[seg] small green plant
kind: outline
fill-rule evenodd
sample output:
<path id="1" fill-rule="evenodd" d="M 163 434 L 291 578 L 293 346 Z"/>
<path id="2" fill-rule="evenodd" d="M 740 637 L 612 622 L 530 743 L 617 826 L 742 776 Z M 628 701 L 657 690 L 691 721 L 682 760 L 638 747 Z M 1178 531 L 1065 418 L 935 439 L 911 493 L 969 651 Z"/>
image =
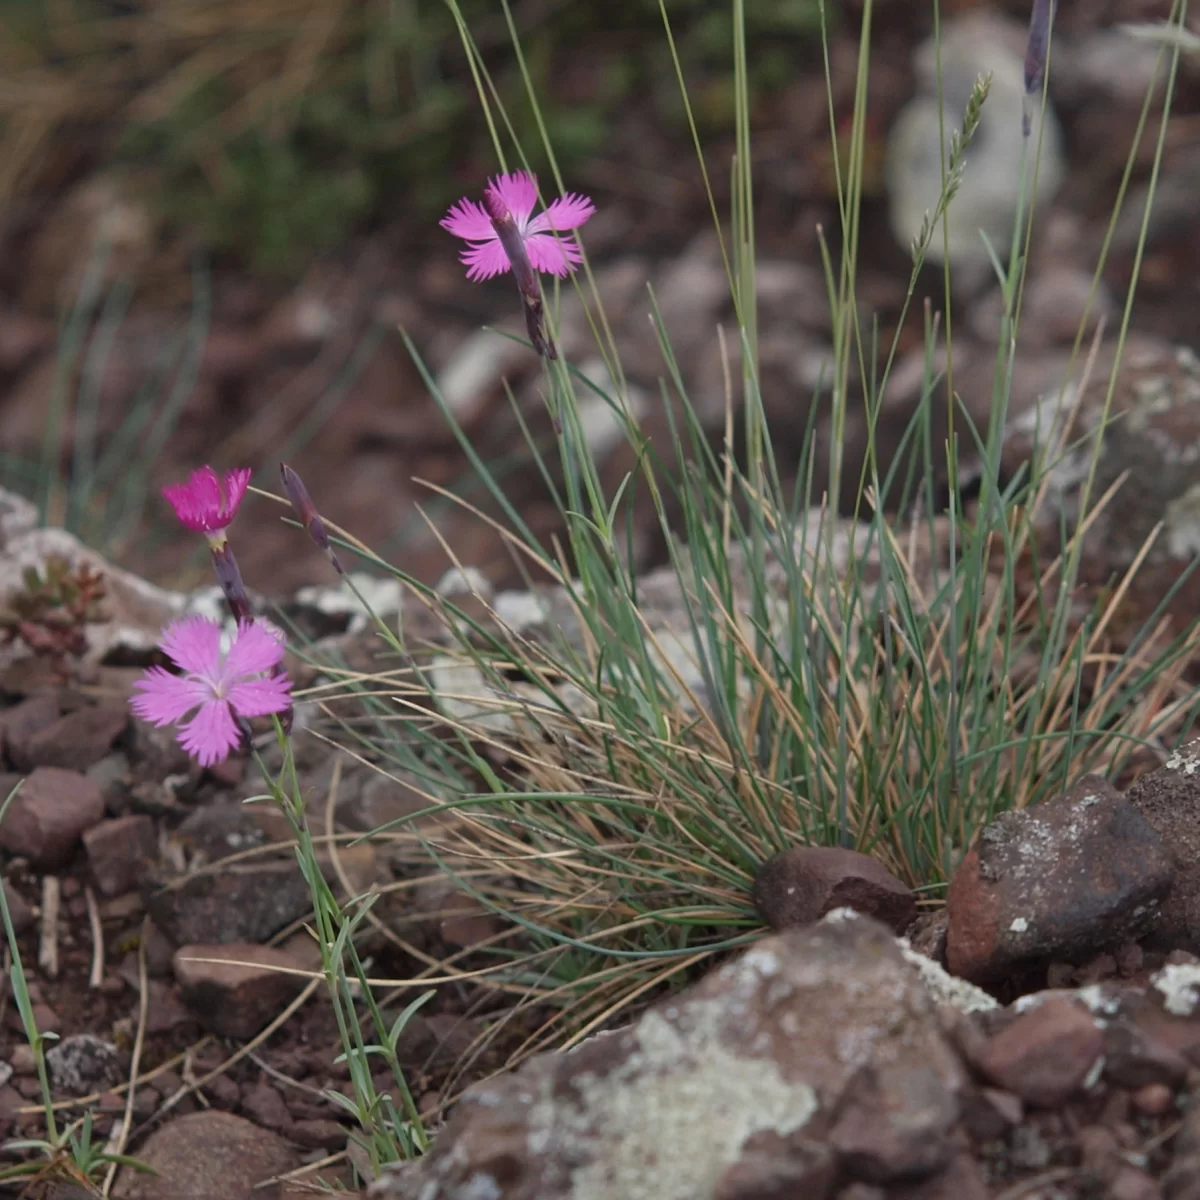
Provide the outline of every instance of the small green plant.
<path id="1" fill-rule="evenodd" d="M 54 1139 L 14 1139 L 4 1143 L 2 1149 L 14 1153 L 32 1153 L 37 1156 L 26 1162 L 0 1170 L 0 1182 L 24 1180 L 27 1188 L 36 1182 L 60 1182 L 78 1185 L 90 1193 L 100 1195 L 99 1184 L 110 1168 L 123 1166 L 147 1174 L 154 1174 L 153 1169 L 135 1157 L 108 1152 L 92 1142 L 92 1113 L 86 1112 L 79 1120 L 66 1128 Z"/>
<path id="2" fill-rule="evenodd" d="M 61 675 L 66 675 L 70 659 L 84 654 L 87 648 L 86 625 L 107 620 L 103 604 L 106 586 L 102 574 L 83 561 L 74 566 L 62 556 L 49 556 L 41 570 L 31 566 L 23 572 L 24 589 L 13 594 L 0 607 L 0 639 L 6 643 L 23 642 L 34 654 L 49 659 Z"/>
<path id="3" fill-rule="evenodd" d="M 269 795 L 290 824 L 298 866 L 309 886 L 313 907 L 313 932 L 354 1095 L 334 1101 L 353 1115 L 359 1127 L 356 1137 L 373 1173 L 386 1163 L 413 1157 L 427 1149 L 428 1137 L 398 1058 L 398 1040 L 410 1018 L 430 995 L 420 996 L 389 1023 L 385 1017 L 355 939 L 375 900 L 371 897 L 353 899 L 344 908 L 326 879 L 309 826 L 306 805 L 292 751 L 291 732 L 294 715 L 290 678 L 283 666 L 284 638 L 281 631 L 254 616 L 227 534 L 247 493 L 251 470 L 239 467 L 220 475 L 208 466 L 195 470 L 187 481 L 162 490 L 182 527 L 205 538 L 215 574 L 236 626 L 223 649 L 220 623 L 195 613 L 172 622 L 163 632 L 159 646 L 179 673 L 152 666 L 135 684 L 130 706 L 136 716 L 160 726 L 176 725 L 180 744 L 203 768 L 219 763 L 240 746 L 250 746 Z M 283 483 L 303 524 L 340 574 L 341 568 L 300 478 L 284 466 Z M 251 723 L 254 718 L 271 718 L 281 759 L 278 771 L 268 767 L 259 753 Z M 377 1088 L 370 1069 L 374 1057 L 382 1057 L 391 1072 L 401 1107 Z M 361 1001 L 376 1037 L 367 1041 L 358 1007 Z"/>

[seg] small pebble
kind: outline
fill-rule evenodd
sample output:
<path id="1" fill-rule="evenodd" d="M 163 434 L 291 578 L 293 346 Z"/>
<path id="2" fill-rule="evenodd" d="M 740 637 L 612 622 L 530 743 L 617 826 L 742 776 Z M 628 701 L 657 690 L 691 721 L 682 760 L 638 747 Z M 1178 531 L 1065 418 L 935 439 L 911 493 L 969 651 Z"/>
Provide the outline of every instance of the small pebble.
<path id="1" fill-rule="evenodd" d="M 1155 1083 L 1146 1085 L 1133 1093 L 1132 1100 L 1133 1106 L 1140 1112 L 1146 1115 L 1155 1116 L 1163 1115 L 1172 1109 L 1174 1105 L 1174 1098 L 1171 1089 L 1164 1084 Z"/>

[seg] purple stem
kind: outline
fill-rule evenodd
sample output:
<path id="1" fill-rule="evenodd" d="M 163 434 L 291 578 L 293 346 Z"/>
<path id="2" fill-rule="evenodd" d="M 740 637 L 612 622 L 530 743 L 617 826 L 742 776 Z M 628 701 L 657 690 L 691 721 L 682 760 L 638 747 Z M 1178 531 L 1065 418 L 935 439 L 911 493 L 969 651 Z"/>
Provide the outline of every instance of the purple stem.
<path id="1" fill-rule="evenodd" d="M 529 259 L 520 230 L 500 198 L 489 187 L 484 194 L 484 204 L 498 239 L 509 261 L 523 301 L 527 328 L 532 345 L 540 356 L 552 360 L 557 359 L 557 350 L 545 327 L 543 302 L 536 273 Z"/>

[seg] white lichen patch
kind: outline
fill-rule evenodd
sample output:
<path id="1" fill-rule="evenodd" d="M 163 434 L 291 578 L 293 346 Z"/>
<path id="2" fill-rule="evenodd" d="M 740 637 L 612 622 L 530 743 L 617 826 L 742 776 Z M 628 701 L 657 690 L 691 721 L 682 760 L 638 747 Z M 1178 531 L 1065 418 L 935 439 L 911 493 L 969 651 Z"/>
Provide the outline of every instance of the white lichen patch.
<path id="1" fill-rule="evenodd" d="M 804 1126 L 818 1110 L 818 1099 L 811 1085 L 785 1080 L 774 1061 L 730 1053 L 721 1031 L 726 1012 L 723 1002 L 690 1006 L 686 1032 L 652 1009 L 635 1027 L 635 1051 L 615 1070 L 602 1076 L 582 1075 L 572 1079 L 579 1096 L 579 1107 L 547 1095 L 532 1107 L 529 1118 L 529 1145 L 545 1145 L 545 1135 L 552 1132 L 555 1144 L 568 1151 L 572 1143 L 588 1162 L 573 1173 L 570 1195 L 575 1200 L 688 1200 L 711 1195 L 722 1172 L 737 1158 L 744 1143 L 757 1132 L 771 1130 L 785 1136 Z M 590 1147 L 620 1147 L 619 1153 L 591 1155 Z"/>
<path id="2" fill-rule="evenodd" d="M 1168 759 L 1164 765 L 1166 770 L 1173 771 L 1182 771 L 1185 775 L 1190 776 L 1200 769 L 1200 756 L 1197 752 L 1197 743 L 1189 743 L 1188 745 L 1174 752 Z"/>
<path id="3" fill-rule="evenodd" d="M 825 922 L 832 924 L 839 924 L 847 921 L 860 919 L 861 915 L 855 909 L 846 906 L 842 906 L 830 910 L 822 919 Z"/>
<path id="4" fill-rule="evenodd" d="M 1079 1001 L 1085 1005 L 1093 1015 L 1102 1018 L 1115 1016 L 1120 1010 L 1121 1004 L 1119 996 L 1112 993 L 1102 984 L 1092 984 L 1078 989 L 1075 994 Z"/>
<path id="5" fill-rule="evenodd" d="M 1028 931 L 1029 925 L 1027 918 L 1018 916 L 1011 921 L 1009 928 L 1009 932 L 1016 933 L 1024 933 Z"/>
<path id="6" fill-rule="evenodd" d="M 1058 993 L 1051 990 L 1025 994 L 1017 998 L 1011 1005 L 1011 1010 L 1021 1015 L 1038 1007 L 1048 999 Z"/>
<path id="7" fill-rule="evenodd" d="M 906 960 L 915 967 L 926 990 L 936 1003 L 950 1006 L 964 1013 L 988 1011 L 999 1007 L 998 1003 L 990 994 L 968 981 L 951 975 L 938 963 L 913 949 L 907 939 L 899 938 L 898 943 Z"/>
<path id="8" fill-rule="evenodd" d="M 1170 1013 L 1180 1016 L 1191 1016 L 1200 1000 L 1200 964 L 1169 964 L 1153 975 L 1151 979 L 1153 985 L 1162 995 L 1165 1009 Z"/>

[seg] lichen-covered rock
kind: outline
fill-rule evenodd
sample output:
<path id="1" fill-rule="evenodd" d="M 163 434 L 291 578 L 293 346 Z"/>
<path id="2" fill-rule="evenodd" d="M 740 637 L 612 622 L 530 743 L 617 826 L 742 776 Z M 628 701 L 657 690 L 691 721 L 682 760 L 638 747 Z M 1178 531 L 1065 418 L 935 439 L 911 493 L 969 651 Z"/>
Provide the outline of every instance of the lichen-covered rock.
<path id="1" fill-rule="evenodd" d="M 1160 836 L 1174 863 L 1174 881 L 1171 891 L 1163 902 L 1153 934 L 1153 942 L 1167 949 L 1185 949 L 1194 953 L 1200 951 L 1200 738 L 1188 743 L 1168 759 L 1162 767 L 1138 778 L 1127 793 L 1128 802 Z"/>
<path id="2" fill-rule="evenodd" d="M 1176 869 L 1162 839 L 1132 805 L 1101 778 L 1087 775 L 1065 794 L 1036 808 L 1007 812 L 985 827 L 952 879 L 948 893 L 947 961 L 951 972 L 979 982 L 1054 959 L 1080 963 L 1105 948 L 1144 934 L 1158 918 L 1160 904 L 1170 888 Z"/>
<path id="3" fill-rule="evenodd" d="M 828 1127 L 850 1080 L 868 1066 L 892 1084 L 920 1077 L 932 1126 L 953 1122 L 954 1098 L 965 1083 L 965 1071 L 942 1032 L 934 1003 L 886 928 L 843 909 L 818 925 L 767 939 L 684 994 L 648 1010 L 631 1028 L 594 1037 L 570 1052 L 541 1055 L 514 1073 L 471 1088 L 427 1157 L 376 1182 L 370 1195 L 395 1200 L 464 1200 L 485 1195 L 498 1200 L 701 1200 L 735 1194 L 738 1178 L 786 1180 L 798 1170 L 819 1198 L 829 1178 L 809 1138 Z M 900 1130 L 883 1149 L 864 1142 L 861 1120 L 845 1114 L 845 1139 L 866 1162 L 899 1164 L 900 1173 L 920 1174 L 942 1165 L 945 1154 L 918 1152 Z M 878 1089 L 867 1088 L 862 1103 L 878 1098 Z"/>
<path id="4" fill-rule="evenodd" d="M 1089 497 L 1090 521 L 1083 540 L 1079 582 L 1101 587 L 1131 567 L 1155 534 L 1110 631 L 1119 639 L 1125 631 L 1136 632 L 1167 601 L 1167 611 L 1183 624 L 1193 618 L 1200 600 L 1200 573 L 1181 578 L 1200 550 L 1200 488 L 1196 468 L 1200 460 L 1200 360 L 1194 351 L 1142 335 L 1129 338 L 1110 397 L 1113 346 L 1103 346 L 1090 372 L 1078 363 L 1069 382 L 1046 392 L 1037 403 L 1012 412 L 1005 435 L 1001 467 L 1010 476 L 1044 454 L 1045 496 L 1033 515 L 1049 554 L 1058 548 L 1060 528 L 1075 530 L 1081 519 L 1085 489 L 1095 457 L 1096 468 Z M 1120 482 L 1116 490 L 1100 509 L 1096 503 Z"/>

